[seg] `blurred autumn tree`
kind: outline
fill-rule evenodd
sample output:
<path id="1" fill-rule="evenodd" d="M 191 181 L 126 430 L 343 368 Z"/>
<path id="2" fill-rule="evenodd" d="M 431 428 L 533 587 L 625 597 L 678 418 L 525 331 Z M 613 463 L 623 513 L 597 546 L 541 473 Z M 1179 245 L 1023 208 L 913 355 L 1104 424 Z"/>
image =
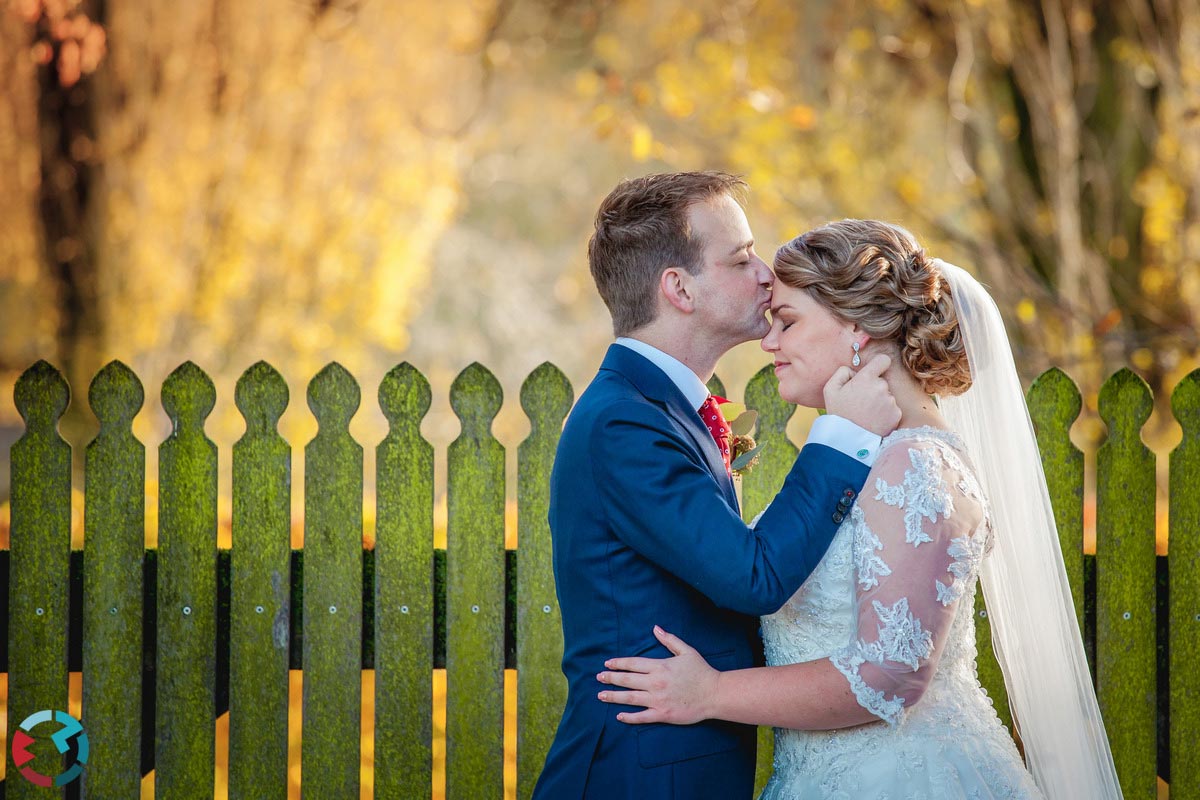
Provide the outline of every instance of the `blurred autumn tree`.
<path id="1" fill-rule="evenodd" d="M 246 5 L 215 0 L 173 5 L 16 0 L 3 15 L 1 67 L 6 88 L 0 142 L 9 208 L 0 233 L 0 274 L 5 320 L 0 360 L 11 372 L 42 356 L 62 365 L 80 401 L 95 370 L 110 358 L 125 358 L 146 381 L 149 398 L 157 394 L 157 382 L 186 357 L 201 363 L 226 393 L 242 368 L 263 357 L 308 379 L 332 354 L 353 371 L 404 350 L 418 292 L 428 281 L 429 254 L 457 207 L 462 134 L 482 104 L 489 76 L 482 54 L 503 7 L 491 2 L 447 2 L 435 13 L 414 14 L 412 4 L 277 0 Z M 98 48 L 79 50 L 91 31 Z"/>
<path id="2" fill-rule="evenodd" d="M 935 253 L 973 269 L 990 283 L 1011 326 L 1027 378 L 1055 363 L 1079 380 L 1092 407 L 1102 378 L 1130 362 L 1160 390 L 1196 364 L 1200 234 L 1196 211 L 1200 164 L 1200 18 L 1192 0 L 958 0 L 608 0 L 448 0 L 444 3 L 268 0 L 248 5 L 209 0 L 169 7 L 130 0 L 11 0 L 0 20 L 0 188 L 7 202 L 0 229 L 0 367 L 11 379 L 37 356 L 65 366 L 79 398 L 99 364 L 120 356 L 144 377 L 151 405 L 163 375 L 186 357 L 212 373 L 224 398 L 242 369 L 262 357 L 283 369 L 302 412 L 303 385 L 324 361 L 337 357 L 361 379 L 367 407 L 382 371 L 407 357 L 433 377 L 436 397 L 457 370 L 476 359 L 497 371 L 511 398 L 531 366 L 549 357 L 578 382 L 589 377 L 610 334 L 582 257 L 593 209 L 620 176 L 653 170 L 716 167 L 744 173 L 754 186 L 749 211 L 764 254 L 805 228 L 842 216 L 880 216 L 910 226 Z M 720 367 L 736 388 L 762 361 L 750 344 Z M 434 427 L 449 434 L 457 423 L 435 404 Z M 497 426 L 517 431 L 521 412 L 506 407 Z M 221 425 L 237 431 L 237 413 L 228 402 Z"/>
<path id="3" fill-rule="evenodd" d="M 753 221 L 763 241 L 778 242 L 827 219 L 849 216 L 885 217 L 910 225 L 935 253 L 975 269 L 991 285 L 1020 340 L 1027 377 L 1053 364 L 1067 368 L 1093 398 L 1101 380 L 1119 366 L 1132 362 L 1157 390 L 1195 366 L 1200 289 L 1200 12 L 1191 0 L 1046 0 L 1040 3 L 976 0 L 685 3 L 665 0 L 607 4 L 588 47 L 590 65 L 577 73 L 577 90 L 592 101 L 597 130 L 626 137 L 639 154 L 665 163 L 718 164 L 748 175 L 761 216 Z"/>

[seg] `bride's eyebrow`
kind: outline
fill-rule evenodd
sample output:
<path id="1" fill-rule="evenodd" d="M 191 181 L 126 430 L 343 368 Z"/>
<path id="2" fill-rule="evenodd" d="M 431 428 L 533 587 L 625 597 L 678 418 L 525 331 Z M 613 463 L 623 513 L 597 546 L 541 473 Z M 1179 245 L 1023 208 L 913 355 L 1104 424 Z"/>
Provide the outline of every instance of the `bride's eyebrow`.
<path id="1" fill-rule="evenodd" d="M 792 311 L 794 314 L 795 309 L 789 305 L 785 304 L 781 304 L 777 306 L 772 306 L 770 310 L 773 315 L 777 314 L 784 310 Z"/>

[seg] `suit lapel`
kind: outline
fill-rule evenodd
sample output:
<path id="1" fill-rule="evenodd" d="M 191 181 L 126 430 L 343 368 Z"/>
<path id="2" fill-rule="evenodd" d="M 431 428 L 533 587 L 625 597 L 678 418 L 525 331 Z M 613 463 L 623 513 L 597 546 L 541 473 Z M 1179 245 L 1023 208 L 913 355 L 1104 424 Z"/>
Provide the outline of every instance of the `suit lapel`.
<path id="1" fill-rule="evenodd" d="M 702 454 L 710 471 L 721 487 L 725 497 L 736 510 L 738 505 L 731 478 L 726 471 L 720 452 L 712 435 L 696 410 L 691 408 L 679 388 L 654 364 L 636 352 L 617 344 L 612 344 L 600 368 L 616 371 L 628 378 L 647 398 L 662 405 L 667 411 L 689 434 Z"/>
<path id="2" fill-rule="evenodd" d="M 686 428 L 703 453 L 709 469 L 721 487 L 725 497 L 736 510 L 738 505 L 730 476 L 725 467 L 723 459 L 712 435 L 697 412 L 687 408 L 685 403 L 674 404 L 667 402 L 666 407 L 669 413 Z"/>

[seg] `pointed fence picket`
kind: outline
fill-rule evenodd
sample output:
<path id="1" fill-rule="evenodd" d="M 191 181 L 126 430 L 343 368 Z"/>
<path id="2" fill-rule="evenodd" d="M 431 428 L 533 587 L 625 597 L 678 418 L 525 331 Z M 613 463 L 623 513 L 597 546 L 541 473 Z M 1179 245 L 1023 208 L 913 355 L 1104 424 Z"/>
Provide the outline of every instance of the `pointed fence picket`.
<path id="1" fill-rule="evenodd" d="M 745 393 L 745 405 L 759 413 L 755 441 L 767 444 L 759 453 L 759 463 L 742 478 L 741 502 L 743 519 L 749 522 L 762 512 L 783 483 L 799 450 L 787 437 L 786 428 L 795 411 L 795 406 L 782 399 L 777 391 L 778 383 L 771 366 L 763 368 L 749 380 Z M 758 745 L 755 793 L 762 790 L 772 771 L 773 757 L 773 731 L 762 726 L 758 732 Z"/>
<path id="2" fill-rule="evenodd" d="M 235 401 L 246 422 L 246 432 L 233 447 L 233 479 L 231 532 L 229 704 L 240 712 L 231 714 L 229 732 L 229 792 L 232 797 L 287 797 L 289 650 L 291 603 L 290 556 L 291 448 L 277 430 L 278 421 L 288 405 L 289 393 L 285 379 L 270 365 L 260 361 L 246 371 L 236 385 Z"/>
<path id="3" fill-rule="evenodd" d="M 57 423 L 68 406 L 70 390 L 59 372 L 42 360 L 21 376 L 14 389 L 15 404 L 26 424 L 26 432 L 11 448 L 11 505 L 8 610 L 8 736 L 6 786 L 12 787 L 10 797 L 17 799 L 43 797 L 45 789 L 18 776 L 20 769 L 13 763 L 11 745 L 20 727 L 30 715 L 43 710 L 66 710 L 68 697 L 68 588 L 70 565 L 71 491 L 71 449 L 57 432 Z M 30 746 L 36 763 L 55 763 L 55 751 L 44 738 L 39 746 Z"/>
<path id="4" fill-rule="evenodd" d="M 505 451 L 493 435 L 490 427 L 502 404 L 501 386 L 489 371 L 477 363 L 466 368 L 450 386 L 450 405 L 462 424 L 461 435 L 449 446 L 447 498 L 448 508 L 447 539 L 446 656 L 447 682 L 446 720 L 446 798 L 452 800 L 500 796 L 503 790 L 503 713 L 506 605 L 506 563 L 504 541 Z"/>
<path id="5" fill-rule="evenodd" d="M 319 424 L 318 433 L 305 450 L 305 500 L 303 626 L 303 716 L 300 760 L 305 767 L 302 789 L 313 797 L 355 797 L 359 795 L 361 720 L 363 521 L 362 515 L 363 449 L 349 434 L 349 423 L 360 402 L 359 386 L 344 368 L 334 362 L 322 370 L 308 385 L 308 403 Z"/>
<path id="6" fill-rule="evenodd" d="M 432 730 L 434 643 L 433 448 L 420 434 L 420 424 L 431 404 L 432 394 L 426 378 L 407 362 L 391 370 L 380 385 L 379 402 L 391 428 L 377 448 L 376 475 L 377 505 L 375 559 L 375 794 L 379 797 L 430 798 L 432 791 Z"/>
<path id="7" fill-rule="evenodd" d="M 159 450 L 159 530 L 157 562 L 157 631 L 156 662 L 155 797 L 211 798 L 214 792 L 215 728 L 217 533 L 217 447 L 204 433 L 204 422 L 215 406 L 216 392 L 212 380 L 190 361 L 168 376 L 162 388 L 162 404 L 174 428 Z"/>
<path id="8" fill-rule="evenodd" d="M 128 754 L 139 752 L 142 735 L 143 572 L 142 565 L 145 530 L 145 448 L 132 434 L 132 421 L 144 402 L 143 384 L 127 366 L 115 361 L 97 374 L 89 391 L 90 404 L 100 423 L 99 434 L 86 450 L 83 571 L 82 670 L 90 679 L 83 684 L 82 725 L 95 742 L 128 742 L 130 749 L 98 747 L 91 751 L 81 784 L 83 797 L 135 797 L 142 781 L 138 762 Z"/>
<path id="9" fill-rule="evenodd" d="M 1099 413 L 1108 428 L 1108 437 L 1098 452 L 1096 561 L 1097 565 L 1097 691 L 1101 712 L 1110 723 L 1109 739 L 1124 794 L 1128 798 L 1152 796 L 1156 786 L 1156 649 L 1155 456 L 1141 441 L 1140 432 L 1153 410 L 1149 386 L 1132 372 L 1124 368 L 1107 381 L 1100 392 Z"/>
<path id="10" fill-rule="evenodd" d="M 550 475 L 561 428 L 573 401 L 573 391 L 565 375 L 554 365 L 545 362 L 530 374 L 521 389 L 520 403 L 531 423 L 531 432 L 518 449 L 518 490 L 517 607 L 516 634 L 518 689 L 517 795 L 520 800 L 529 800 L 557 727 L 558 719 L 566 700 L 566 688 L 560 669 L 563 640 L 552 569 L 550 533 L 548 521 Z"/>
<path id="11" fill-rule="evenodd" d="M 1169 745 L 1172 796 L 1174 800 L 1200 798 L 1200 748 L 1196 745 L 1200 734 L 1200 669 L 1196 662 L 1200 649 L 1200 490 L 1200 391 L 1200 370 L 1183 378 L 1172 395 L 1172 410 L 1183 430 L 1182 441 L 1170 455 L 1169 478 L 1169 533 L 1170 555 L 1169 590 L 1169 665 L 1168 670 L 1170 722 Z"/>
<path id="12" fill-rule="evenodd" d="M 1064 564 L 1071 588 L 1074 610 L 1082 628 L 1084 624 L 1084 557 L 1083 553 L 1084 455 L 1070 440 L 1070 429 L 1082 410 L 1082 395 L 1066 374 L 1057 368 L 1052 368 L 1035 380 L 1031 386 L 1027 398 L 1041 456 L 1060 541 Z"/>
<path id="13" fill-rule="evenodd" d="M 449 396 L 463 431 L 448 449 L 448 549 L 433 550 L 434 449 L 419 431 L 433 399 L 428 381 L 410 364 L 397 365 L 381 382 L 377 399 L 390 428 L 376 449 L 376 546 L 363 549 L 363 450 L 348 431 L 360 399 L 359 385 L 345 369 L 332 363 L 311 380 L 307 398 L 319 432 L 305 447 L 305 545 L 290 550 L 291 446 L 276 430 L 289 399 L 285 380 L 264 361 L 245 371 L 233 397 L 246 422 L 246 433 L 233 447 L 232 552 L 216 551 L 217 453 L 203 426 L 218 399 L 211 379 L 189 361 L 166 379 L 161 396 L 173 430 L 160 447 L 158 547 L 144 551 L 145 447 L 131 432 L 144 398 L 138 376 L 117 361 L 98 372 L 88 395 L 100 429 L 86 451 L 83 558 L 70 553 L 71 451 L 55 429 L 69 402 L 69 388 L 55 367 L 40 361 L 20 376 L 14 396 L 27 430 L 12 449 L 11 551 L 0 554 L 0 602 L 7 601 L 8 735 L 34 711 L 67 708 L 67 670 L 83 668 L 83 723 L 93 743 L 79 788 L 82 797 L 134 796 L 144 773 L 154 768 L 156 797 L 211 797 L 214 791 L 214 725 L 227 677 L 230 722 L 229 797 L 287 795 L 288 669 L 303 669 L 302 787 L 311 798 L 359 795 L 362 669 L 375 669 L 375 797 L 430 797 L 433 792 L 432 670 L 444 663 L 447 674 L 446 797 L 501 796 L 504 784 L 504 669 L 517 673 L 517 797 L 529 798 L 567 691 L 558 665 L 562 646 L 546 512 L 554 449 L 575 395 L 564 374 L 550 363 L 539 366 L 521 386 L 520 403 L 532 427 L 517 451 L 517 552 L 505 552 L 505 451 L 491 431 L 504 396 L 493 374 L 475 363 L 458 375 Z M 1100 414 L 1109 430 L 1097 458 L 1097 554 L 1082 554 L 1084 460 L 1069 434 L 1083 404 L 1068 376 L 1052 369 L 1032 383 L 1028 398 L 1063 546 L 1064 558 L 1126 798 L 1154 798 L 1156 774 L 1171 782 L 1172 800 L 1200 799 L 1200 673 L 1193 665 L 1200 634 L 1200 370 L 1180 381 L 1171 400 L 1184 437 L 1170 457 L 1170 572 L 1155 554 L 1155 458 L 1139 438 L 1152 406 L 1149 388 L 1128 369 L 1113 375 L 1100 392 Z M 750 521 L 770 500 L 798 451 L 785 432 L 795 408 L 780 398 L 769 367 L 749 380 L 744 402 L 760 414 L 756 438 L 768 445 L 741 485 L 742 515 Z M 984 614 L 978 617 L 981 681 L 1004 712 L 1003 687 Z M 2 797 L 41 797 L 47 791 L 22 778 L 9 750 Z M 770 733 L 762 731 L 759 785 L 770 772 Z M 29 746 L 44 765 L 54 750 Z M 726 394 L 716 377 L 709 389 Z"/>

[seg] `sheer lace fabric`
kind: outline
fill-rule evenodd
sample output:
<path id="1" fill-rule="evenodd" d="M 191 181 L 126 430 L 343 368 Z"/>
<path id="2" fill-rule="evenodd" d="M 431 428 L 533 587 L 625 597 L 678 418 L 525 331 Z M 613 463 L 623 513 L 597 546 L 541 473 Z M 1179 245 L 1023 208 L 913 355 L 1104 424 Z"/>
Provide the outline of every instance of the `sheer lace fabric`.
<path id="1" fill-rule="evenodd" d="M 846 678 L 858 702 L 881 721 L 835 731 L 775 730 L 775 771 L 762 797 L 766 800 L 790 798 L 900 799 L 905 798 L 1041 798 L 1037 789 L 977 677 L 973 605 L 979 570 L 992 536 L 986 504 L 957 435 L 944 431 L 926 428 L 899 431 L 887 438 L 866 485 L 813 575 L 780 611 L 761 620 L 769 665 L 829 659 Z"/>

